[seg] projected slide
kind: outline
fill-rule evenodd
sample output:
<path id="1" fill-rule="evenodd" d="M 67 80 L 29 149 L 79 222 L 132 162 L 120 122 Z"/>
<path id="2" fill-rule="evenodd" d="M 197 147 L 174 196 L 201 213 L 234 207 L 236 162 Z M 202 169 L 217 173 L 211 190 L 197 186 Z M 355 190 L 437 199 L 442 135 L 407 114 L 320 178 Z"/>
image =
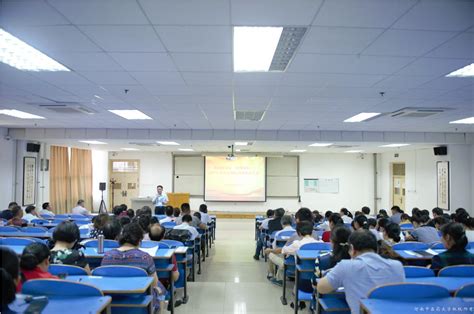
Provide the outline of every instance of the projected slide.
<path id="1" fill-rule="evenodd" d="M 266 201 L 265 190 L 265 157 L 259 157 L 239 156 L 234 160 L 227 160 L 225 156 L 205 156 L 205 201 Z"/>

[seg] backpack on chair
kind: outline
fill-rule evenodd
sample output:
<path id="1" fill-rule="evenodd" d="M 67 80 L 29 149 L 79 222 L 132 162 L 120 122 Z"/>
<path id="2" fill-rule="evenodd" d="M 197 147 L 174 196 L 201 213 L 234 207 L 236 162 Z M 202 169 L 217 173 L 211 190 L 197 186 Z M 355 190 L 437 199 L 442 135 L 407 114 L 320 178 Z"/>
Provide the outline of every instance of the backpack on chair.
<path id="1" fill-rule="evenodd" d="M 179 241 L 183 243 L 187 242 L 191 240 L 191 235 L 190 231 L 186 230 L 174 229 L 167 229 L 164 238 L 167 239 L 172 240 Z"/>

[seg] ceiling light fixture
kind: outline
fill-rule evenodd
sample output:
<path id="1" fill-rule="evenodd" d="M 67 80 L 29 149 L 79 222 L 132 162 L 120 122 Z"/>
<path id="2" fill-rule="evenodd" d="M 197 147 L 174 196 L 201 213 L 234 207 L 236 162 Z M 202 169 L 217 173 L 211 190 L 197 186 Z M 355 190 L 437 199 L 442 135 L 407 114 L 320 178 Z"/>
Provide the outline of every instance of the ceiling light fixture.
<path id="1" fill-rule="evenodd" d="M 247 146 L 248 144 L 248 142 L 235 142 L 235 146 Z"/>
<path id="2" fill-rule="evenodd" d="M 20 70 L 29 71 L 71 71 L 61 64 L 11 34 L 0 28 L 0 61 Z"/>
<path id="3" fill-rule="evenodd" d="M 381 114 L 382 113 L 370 113 L 362 112 L 343 121 L 346 122 L 360 122 L 365 121 Z"/>
<path id="4" fill-rule="evenodd" d="M 82 140 L 78 142 L 89 144 L 96 145 L 103 145 L 107 144 L 107 143 L 99 141 L 93 140 Z"/>
<path id="5" fill-rule="evenodd" d="M 171 146 L 175 146 L 180 145 L 179 143 L 171 141 L 157 141 L 158 144 L 162 145 Z"/>
<path id="6" fill-rule="evenodd" d="M 309 145 L 311 147 L 327 147 L 333 145 L 333 143 L 314 143 Z"/>
<path id="7" fill-rule="evenodd" d="M 396 143 L 392 144 L 388 144 L 379 146 L 380 147 L 392 148 L 393 147 L 401 147 L 408 146 L 411 144 L 401 143 Z"/>
<path id="8" fill-rule="evenodd" d="M 137 148 L 121 148 L 121 150 L 128 151 L 139 151 L 139 149 Z"/>
<path id="9" fill-rule="evenodd" d="M 461 119 L 459 120 L 451 121 L 448 123 L 453 124 L 474 124 L 474 117 L 470 117 L 468 118 Z"/>
<path id="10" fill-rule="evenodd" d="M 185 152 L 190 152 L 195 151 L 191 148 L 180 148 L 177 150 Z"/>
<path id="11" fill-rule="evenodd" d="M 108 110 L 108 111 L 117 115 L 128 120 L 152 120 L 152 118 L 142 112 L 138 110 Z"/>
<path id="12" fill-rule="evenodd" d="M 307 152 L 305 151 L 307 150 L 301 149 L 292 149 L 294 150 L 290 150 L 290 152 L 297 153 Z"/>
<path id="13" fill-rule="evenodd" d="M 265 72 L 269 71 L 273 58 L 283 30 L 283 27 L 242 27 L 234 27 L 233 44 L 234 72 Z"/>
<path id="14" fill-rule="evenodd" d="M 471 63 L 471 64 L 452 72 L 446 75 L 446 77 L 474 77 L 474 63 Z"/>
<path id="15" fill-rule="evenodd" d="M 365 151 L 361 150 L 349 150 L 345 151 L 345 153 L 362 153 Z"/>
<path id="16" fill-rule="evenodd" d="M 0 112 L 0 114 L 2 114 L 18 118 L 23 119 L 45 119 L 44 117 L 36 115 L 21 111 L 13 109 L 1 109 Z M 1 46 L 0 49 L 1 51 Z"/>

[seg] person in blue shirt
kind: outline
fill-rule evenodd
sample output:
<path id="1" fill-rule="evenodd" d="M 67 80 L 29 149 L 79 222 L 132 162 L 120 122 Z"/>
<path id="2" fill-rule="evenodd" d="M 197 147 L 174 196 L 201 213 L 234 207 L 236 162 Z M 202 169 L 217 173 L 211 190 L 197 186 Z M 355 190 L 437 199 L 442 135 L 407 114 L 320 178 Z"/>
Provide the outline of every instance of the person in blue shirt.
<path id="1" fill-rule="evenodd" d="M 155 215 L 164 215 L 165 213 L 165 207 L 168 203 L 168 199 L 167 194 L 163 192 L 163 186 L 158 184 L 157 189 L 157 193 L 155 197 L 153 198 L 152 203 L 154 204 L 155 208 Z"/>
<path id="2" fill-rule="evenodd" d="M 377 242 L 375 236 L 368 230 L 362 229 L 352 233 L 349 238 L 349 253 L 353 259 L 349 260 L 342 260 L 323 278 L 319 282 L 317 286 L 318 293 L 326 294 L 334 291 L 341 287 L 344 287 L 346 300 L 351 310 L 351 314 L 357 314 L 360 310 L 360 299 L 365 298 L 370 290 L 377 286 L 390 283 L 397 283 L 405 281 L 405 276 L 402 264 L 398 261 L 384 258 L 377 254 Z"/>

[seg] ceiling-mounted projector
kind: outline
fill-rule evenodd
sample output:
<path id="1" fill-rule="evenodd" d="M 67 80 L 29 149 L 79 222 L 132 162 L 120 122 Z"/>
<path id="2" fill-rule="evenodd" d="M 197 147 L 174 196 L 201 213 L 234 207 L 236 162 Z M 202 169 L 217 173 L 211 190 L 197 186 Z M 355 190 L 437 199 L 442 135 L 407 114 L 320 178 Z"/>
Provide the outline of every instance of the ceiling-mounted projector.
<path id="1" fill-rule="evenodd" d="M 234 154 L 234 145 L 229 145 L 228 148 L 231 148 L 231 153 L 226 156 L 226 160 L 230 160 L 231 161 L 236 160 L 237 157 Z"/>

